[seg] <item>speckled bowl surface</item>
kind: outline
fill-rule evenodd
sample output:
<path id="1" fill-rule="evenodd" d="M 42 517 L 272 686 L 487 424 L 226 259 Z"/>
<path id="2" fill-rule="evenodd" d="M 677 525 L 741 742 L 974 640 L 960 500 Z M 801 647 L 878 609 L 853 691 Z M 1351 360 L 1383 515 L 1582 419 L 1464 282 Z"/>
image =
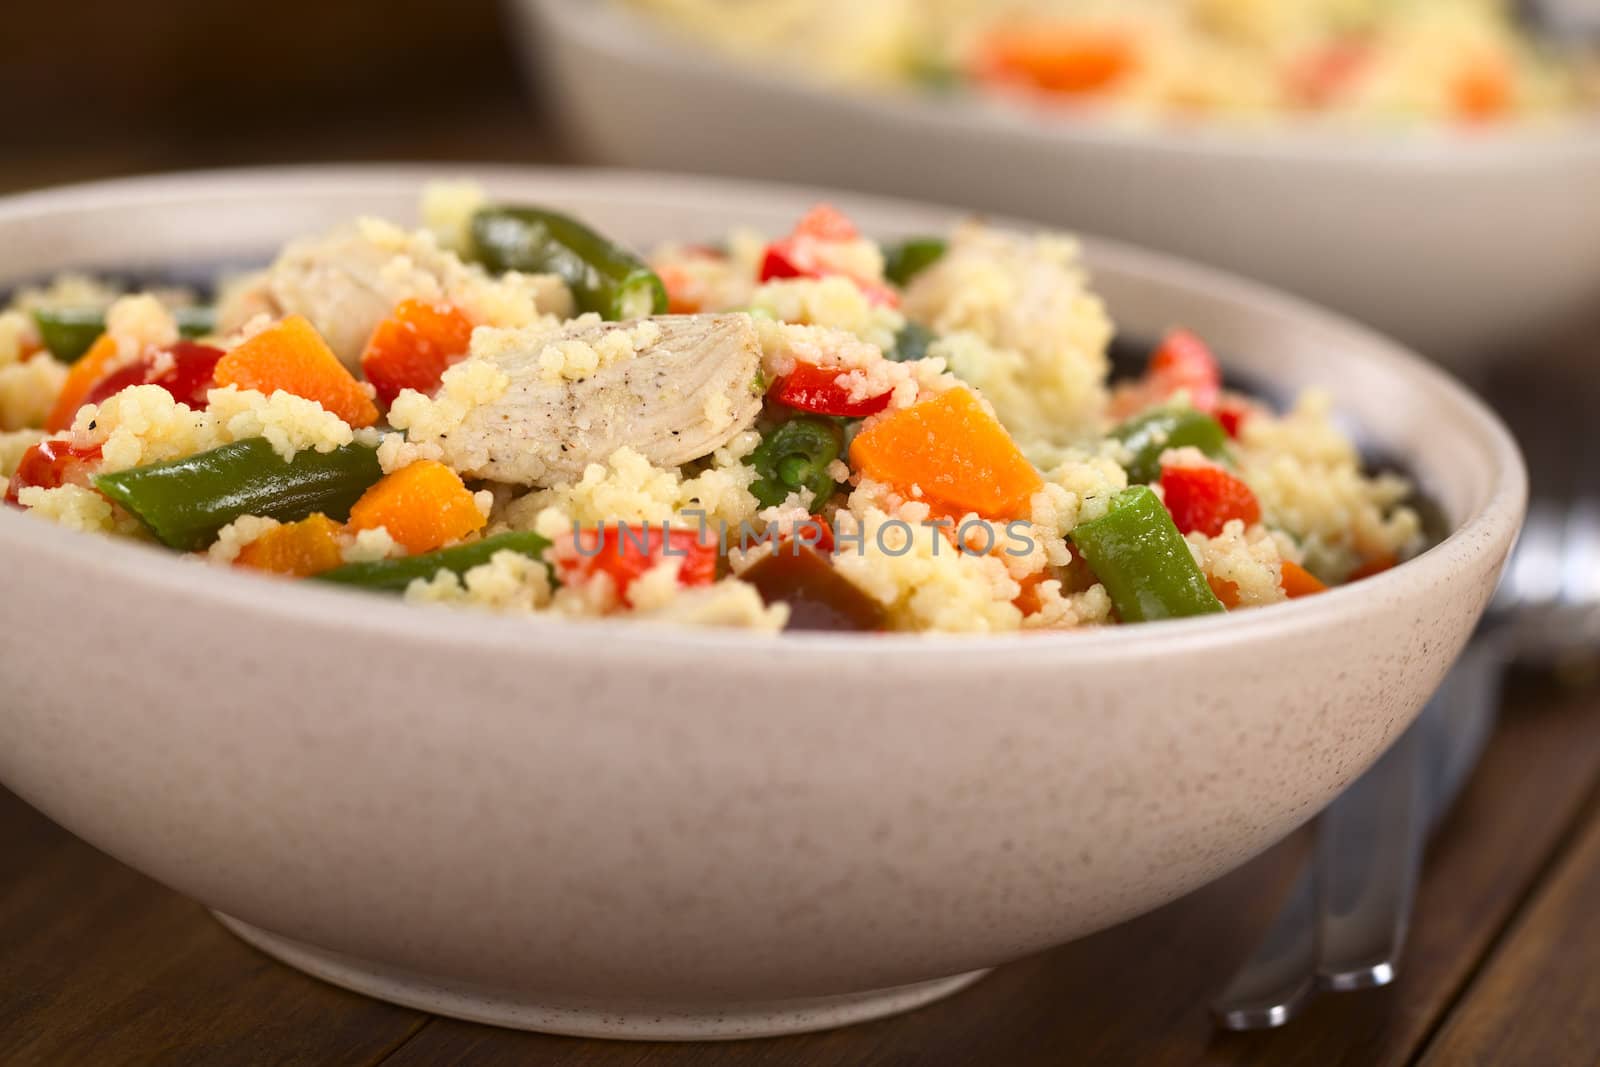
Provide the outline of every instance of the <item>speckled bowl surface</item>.
<path id="1" fill-rule="evenodd" d="M 1088 241 L 1087 258 L 1119 324 L 1134 337 L 1183 321 L 1214 343 L 1231 369 L 1283 392 L 1323 383 L 1368 442 L 1408 466 L 1448 514 L 1452 535 L 1417 559 L 1357 586 L 1257 612 L 1093 632 L 987 638 L 756 634 L 506 619 L 405 606 L 388 599 L 251 578 L 1 512 L 0 780 L 88 841 L 224 914 L 235 931 L 292 963 L 356 989 L 465 1017 L 572 1033 L 685 1038 L 771 1033 L 836 1024 L 904 1008 L 957 988 L 977 971 L 1136 915 L 1234 867 L 1308 819 L 1406 727 L 1461 647 L 1489 597 L 1522 515 L 1526 479 L 1513 443 L 1491 414 L 1448 378 L 1379 337 L 1261 288 L 1127 247 Z M 423 168 L 236 172 L 110 183 L 0 200 L 0 287 L 67 267 L 131 270 L 261 260 L 283 239 L 363 212 L 411 219 Z M 639 245 L 747 224 L 780 231 L 819 194 L 808 190 L 635 174 L 480 169 L 492 193 L 562 206 Z M 867 231 L 890 237 L 946 224 L 940 209 L 835 194 Z"/>

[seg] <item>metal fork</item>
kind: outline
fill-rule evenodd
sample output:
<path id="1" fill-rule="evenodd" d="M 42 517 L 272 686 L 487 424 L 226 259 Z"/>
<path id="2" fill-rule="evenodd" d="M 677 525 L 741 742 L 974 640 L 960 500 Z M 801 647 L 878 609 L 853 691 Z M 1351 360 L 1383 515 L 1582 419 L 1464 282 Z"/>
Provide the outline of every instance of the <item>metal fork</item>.
<path id="1" fill-rule="evenodd" d="M 1513 659 L 1549 663 L 1592 654 L 1600 644 L 1600 497 L 1584 493 L 1564 507 L 1543 499 L 1532 507 L 1521 539 L 1480 630 L 1417 720 L 1384 756 L 1318 817 L 1316 849 L 1260 945 L 1211 1007 L 1218 1025 L 1231 1031 L 1279 1027 L 1296 1016 L 1319 992 L 1352 990 L 1388 984 L 1395 978 L 1429 832 L 1449 808 L 1476 762 L 1492 729 L 1504 669 Z"/>
<path id="2" fill-rule="evenodd" d="M 1260 945 L 1212 1005 L 1214 1018 L 1225 1029 L 1260 1029 L 1288 1022 L 1320 993 L 1384 985 L 1395 978 L 1429 832 L 1448 809 L 1475 765 L 1494 723 L 1502 674 L 1511 661 L 1558 667 L 1580 663 L 1591 673 L 1600 661 L 1600 434 L 1586 432 L 1600 397 L 1591 369 L 1600 359 L 1600 322 L 1576 338 L 1577 345 L 1507 362 L 1484 386 L 1515 428 L 1528 460 L 1533 498 L 1523 532 L 1480 629 L 1429 705 L 1399 742 L 1317 819 L 1317 846 Z"/>
<path id="3" fill-rule="evenodd" d="M 1302 870 L 1279 913 L 1257 949 L 1213 1004 L 1213 1014 L 1219 1026 L 1233 1031 L 1279 1027 L 1293 1018 L 1321 992 L 1354 990 L 1388 984 L 1397 976 L 1396 962 L 1405 939 L 1427 831 L 1447 811 L 1474 766 L 1492 728 L 1503 661 L 1500 643 L 1487 636 L 1474 640 L 1417 720 L 1373 767 L 1347 789 L 1317 820 L 1315 854 Z"/>

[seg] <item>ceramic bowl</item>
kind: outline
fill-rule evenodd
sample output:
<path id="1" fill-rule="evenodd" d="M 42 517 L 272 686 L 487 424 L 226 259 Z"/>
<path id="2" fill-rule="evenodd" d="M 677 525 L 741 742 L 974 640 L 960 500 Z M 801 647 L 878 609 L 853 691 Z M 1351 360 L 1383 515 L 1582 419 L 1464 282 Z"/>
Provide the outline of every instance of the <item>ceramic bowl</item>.
<path id="1" fill-rule="evenodd" d="M 1366 768 L 1415 715 L 1473 629 L 1518 529 L 1526 483 L 1515 445 L 1492 415 L 1444 374 L 1367 331 L 1246 282 L 1118 245 L 1088 241 L 1087 259 L 1116 319 L 1136 337 L 1182 321 L 1216 344 L 1230 370 L 1284 392 L 1323 383 L 1367 440 L 1411 469 L 1449 517 L 1450 537 L 1401 567 L 1350 588 L 1256 612 L 1092 632 L 986 638 L 756 634 L 486 617 L 240 575 L 132 544 L 75 534 L 1 508 L 0 780 L 76 834 L 220 913 L 244 938 L 315 975 L 395 1001 L 472 1019 L 575 1034 L 674 1038 L 729 1037 L 828 1026 L 907 1008 L 959 987 L 978 971 L 1132 917 L 1223 873 L 1291 832 Z M 114 182 L 0 200 L 0 286 L 67 267 L 133 270 L 261 261 L 285 238 L 363 213 L 411 219 L 423 169 L 245 171 Z M 821 194 L 885 237 L 948 224 L 945 210 L 802 189 L 634 174 L 481 170 L 491 194 L 561 206 L 638 245 L 749 224 L 780 232 Z"/>
<path id="2" fill-rule="evenodd" d="M 1596 312 L 1600 281 L 1600 118 L 1571 132 L 1352 134 L 1298 130 L 1232 133 L 1215 127 L 1132 129 L 1092 120 L 969 102 L 836 91 L 754 64 L 737 64 L 653 26 L 610 0 L 507 0 L 514 19 L 513 39 L 540 85 L 551 92 L 578 146 L 595 162 L 837 185 L 1032 218 L 1135 242 L 1243 273 L 1345 312 L 1460 370 L 1469 371 Z"/>

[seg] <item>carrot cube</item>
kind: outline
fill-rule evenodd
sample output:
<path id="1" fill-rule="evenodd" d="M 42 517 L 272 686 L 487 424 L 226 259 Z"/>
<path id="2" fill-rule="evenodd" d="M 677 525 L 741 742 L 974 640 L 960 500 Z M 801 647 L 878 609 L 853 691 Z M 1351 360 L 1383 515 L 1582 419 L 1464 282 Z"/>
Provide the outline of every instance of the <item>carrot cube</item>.
<path id="1" fill-rule="evenodd" d="M 351 509 L 349 528 L 356 531 L 384 527 L 393 539 L 413 554 L 433 551 L 482 528 L 486 521 L 473 496 L 456 473 L 441 463 L 430 460 L 419 460 L 385 477 L 366 491 Z"/>
<path id="2" fill-rule="evenodd" d="M 366 388 L 344 367 L 310 322 L 301 316 L 290 316 L 252 337 L 225 355 L 217 364 L 214 377 L 219 386 L 233 386 L 269 394 L 280 390 L 315 401 L 356 429 L 376 424 L 380 414 Z"/>

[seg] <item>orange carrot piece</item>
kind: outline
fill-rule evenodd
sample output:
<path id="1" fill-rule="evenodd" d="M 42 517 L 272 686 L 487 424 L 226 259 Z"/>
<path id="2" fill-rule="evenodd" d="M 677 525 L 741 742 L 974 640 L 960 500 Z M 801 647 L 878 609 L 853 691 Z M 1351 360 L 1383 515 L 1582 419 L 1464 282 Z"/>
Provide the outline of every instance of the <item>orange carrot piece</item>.
<path id="1" fill-rule="evenodd" d="M 1368 578 L 1392 568 L 1398 564 L 1398 559 L 1393 553 L 1382 553 L 1378 555 L 1369 557 L 1352 572 L 1347 580 L 1351 582 Z"/>
<path id="2" fill-rule="evenodd" d="M 1450 87 L 1451 103 L 1458 118 L 1467 123 L 1489 122 L 1504 116 L 1512 109 L 1514 94 L 1512 75 L 1505 62 L 1497 57 L 1482 57 L 1464 68 L 1457 74 Z"/>
<path id="3" fill-rule="evenodd" d="M 1035 614 L 1042 610 L 1043 605 L 1038 588 L 1051 576 L 1046 572 L 1038 572 L 1019 579 L 1020 592 L 1011 602 L 1026 616 Z"/>
<path id="4" fill-rule="evenodd" d="M 1293 561 L 1285 560 L 1281 566 L 1281 584 L 1290 600 L 1326 591 L 1327 586 L 1303 567 Z"/>
<path id="5" fill-rule="evenodd" d="M 280 390 L 314 401 L 355 428 L 372 426 L 380 415 L 366 388 L 344 367 L 309 321 L 300 316 L 289 316 L 234 348 L 216 364 L 215 379 L 219 387 L 233 386 L 269 394 Z"/>
<path id="6" fill-rule="evenodd" d="M 1137 65 L 1137 47 L 1129 34 L 1114 29 L 1057 25 L 1012 25 L 993 30 L 979 43 L 973 73 L 979 80 L 991 82 L 1022 82 L 1053 93 L 1080 94 L 1103 89 L 1129 73 Z"/>
<path id="7" fill-rule="evenodd" d="M 1230 580 L 1206 574 L 1207 581 L 1213 592 L 1226 609 L 1232 610 L 1240 606 L 1240 593 L 1237 583 Z"/>
<path id="8" fill-rule="evenodd" d="M 339 540 L 340 524 L 320 513 L 316 513 L 304 520 L 275 527 L 242 548 L 235 562 L 237 566 L 292 577 L 308 577 L 339 567 L 343 562 Z"/>
<path id="9" fill-rule="evenodd" d="M 115 340 L 108 334 L 102 334 L 91 346 L 85 354 L 73 363 L 60 393 L 46 421 L 45 429 L 53 433 L 69 429 L 78 410 L 86 401 L 96 386 L 118 367 L 119 351 Z"/>
<path id="10" fill-rule="evenodd" d="M 470 492 L 456 473 L 441 463 L 430 460 L 420 460 L 386 476 L 367 491 L 351 509 L 349 528 L 355 531 L 385 527 L 392 538 L 413 555 L 432 551 L 482 528 L 486 521 Z"/>
<path id="11" fill-rule="evenodd" d="M 888 414 L 867 426 L 853 441 L 850 452 L 852 465 L 874 480 L 890 484 L 909 497 L 914 486 L 934 506 L 957 514 L 971 511 L 990 519 L 1015 517 L 1026 513 L 1031 496 L 1042 488 L 1042 478 L 1018 449 L 1007 430 L 982 407 L 976 395 L 967 388 L 954 388 L 934 398 Z"/>

